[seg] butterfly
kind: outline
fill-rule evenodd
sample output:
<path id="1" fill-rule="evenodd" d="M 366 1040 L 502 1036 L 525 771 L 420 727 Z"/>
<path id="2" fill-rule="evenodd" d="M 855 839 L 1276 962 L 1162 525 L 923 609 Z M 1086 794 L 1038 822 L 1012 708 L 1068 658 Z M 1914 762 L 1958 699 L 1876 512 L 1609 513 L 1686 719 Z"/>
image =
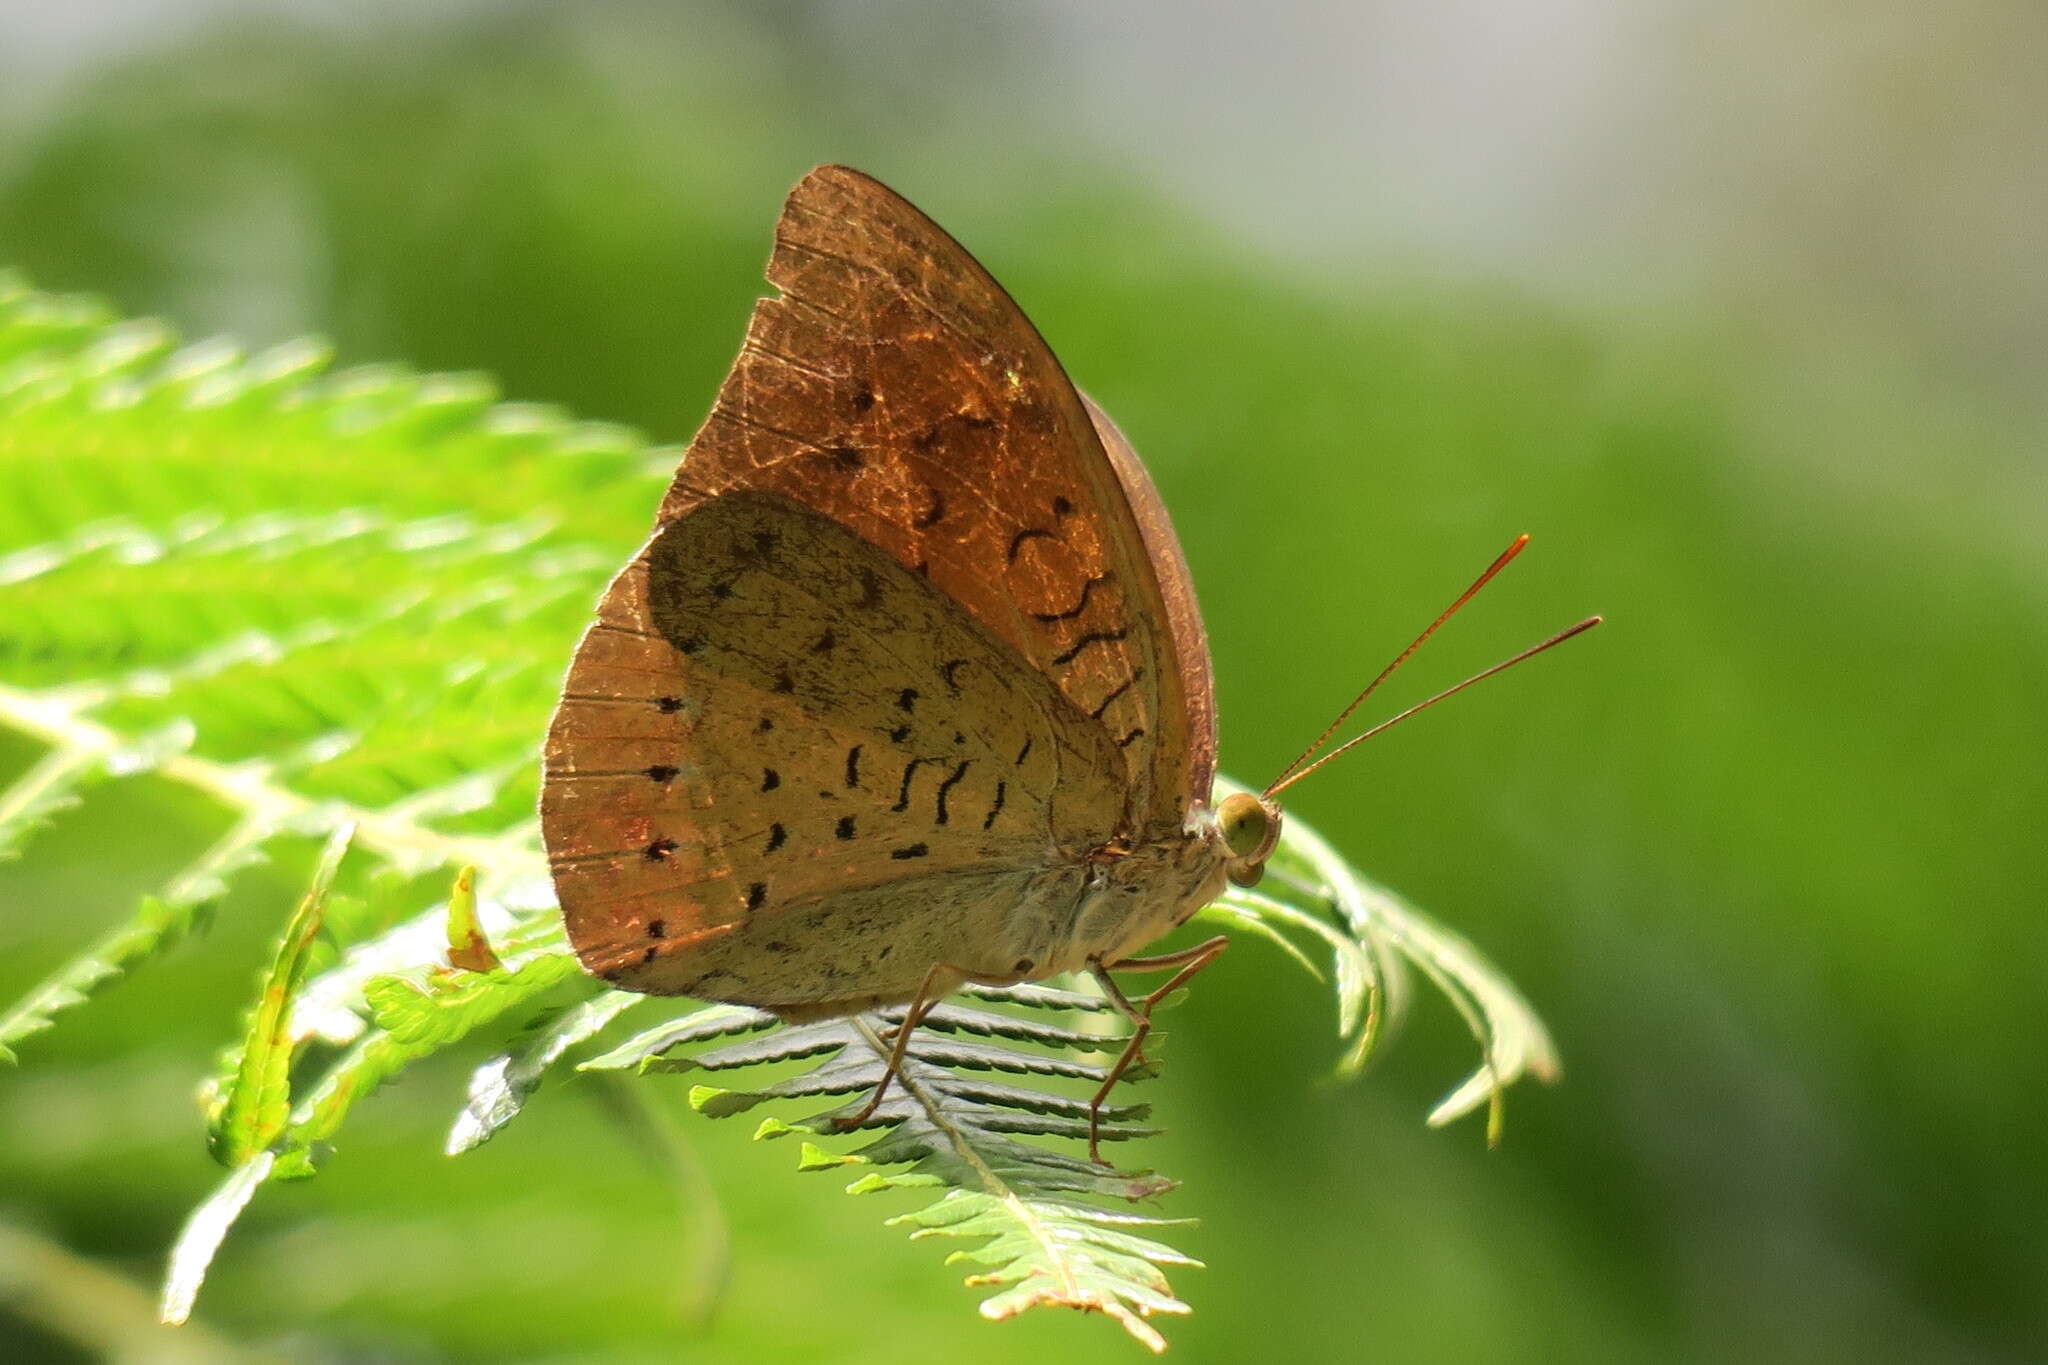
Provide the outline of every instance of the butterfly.
<path id="1" fill-rule="evenodd" d="M 1128 440 L 1072 382 L 1022 311 L 968 252 L 901 196 L 854 169 L 819 166 L 786 199 L 766 275 L 780 294 L 757 302 L 740 353 L 661 503 L 654 534 L 609 586 L 576 652 L 545 743 L 541 825 L 568 937 L 585 968 L 620 989 L 747 1004 L 795 1021 L 908 1005 L 874 1109 L 921 1014 L 953 989 L 1091 971 L 1134 1028 L 1096 1103 L 1140 1053 L 1154 1004 L 1222 950 L 1224 939 L 1149 958 L 1139 953 L 1233 884 L 1255 884 L 1282 831 L 1274 789 L 1214 797 L 1216 740 L 1211 659 L 1187 566 L 1162 500 Z M 1111 973 L 1172 970 L 1168 984 L 1133 1002 Z"/>

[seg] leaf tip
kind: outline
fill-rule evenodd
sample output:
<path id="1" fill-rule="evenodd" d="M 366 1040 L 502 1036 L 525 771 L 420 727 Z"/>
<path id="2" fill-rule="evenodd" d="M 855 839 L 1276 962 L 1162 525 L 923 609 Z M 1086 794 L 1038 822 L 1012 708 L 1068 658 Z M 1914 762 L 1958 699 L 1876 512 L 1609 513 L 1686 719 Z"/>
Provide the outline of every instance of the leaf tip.
<path id="1" fill-rule="evenodd" d="M 804 1171 L 830 1169 L 852 1164 L 866 1164 L 865 1159 L 855 1155 L 829 1152 L 807 1141 L 801 1144 L 797 1169 Z"/>

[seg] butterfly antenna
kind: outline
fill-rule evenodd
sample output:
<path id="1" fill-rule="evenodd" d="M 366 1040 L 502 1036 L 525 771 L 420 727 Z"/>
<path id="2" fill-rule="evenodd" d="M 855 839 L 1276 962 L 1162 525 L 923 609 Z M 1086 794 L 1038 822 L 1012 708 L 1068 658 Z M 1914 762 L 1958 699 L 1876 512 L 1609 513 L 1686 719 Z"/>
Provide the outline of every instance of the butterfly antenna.
<path id="1" fill-rule="evenodd" d="M 1524 548 L 1530 538 L 1527 534 L 1519 535 L 1488 569 L 1425 629 L 1364 688 L 1338 715 L 1318 738 L 1305 749 L 1267 788 L 1265 794 L 1270 796 L 1295 779 L 1296 772 L 1319 750 L 1381 683 L 1418 650 L 1429 637 L 1474 596 Z"/>
<path id="2" fill-rule="evenodd" d="M 1472 685 L 1550 649 L 1600 624 L 1604 618 L 1595 616 L 1585 619 L 1534 646 L 1488 668 L 1384 721 L 1340 746 L 1308 766 L 1269 787 L 1264 794 L 1270 797 L 1285 787 L 1293 784 L 1357 745 Z"/>

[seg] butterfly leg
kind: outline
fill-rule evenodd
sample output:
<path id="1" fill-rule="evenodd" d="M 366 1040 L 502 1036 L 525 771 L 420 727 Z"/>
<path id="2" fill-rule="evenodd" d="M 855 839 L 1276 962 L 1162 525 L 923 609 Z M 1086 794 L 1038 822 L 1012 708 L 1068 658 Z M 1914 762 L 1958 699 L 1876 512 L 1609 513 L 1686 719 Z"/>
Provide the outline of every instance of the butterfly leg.
<path id="1" fill-rule="evenodd" d="M 893 1032 L 892 1043 L 886 1069 L 868 1101 L 857 1114 L 837 1120 L 835 1126 L 843 1130 L 858 1128 L 874 1114 L 900 1069 L 912 1034 L 924 1017 L 937 1005 L 939 998 L 933 994 L 935 983 L 942 971 L 950 970 L 944 963 L 935 963 L 927 972 L 913 1000 Z"/>
<path id="2" fill-rule="evenodd" d="M 1089 1155 L 1097 1165 L 1112 1165 L 1099 1152 L 1101 1110 L 1115 1086 L 1132 1066 L 1143 1061 L 1143 1045 L 1152 1029 L 1152 1013 L 1158 1004 L 1196 974 L 1228 946 L 1227 936 L 1217 936 L 1184 951 L 1147 957 L 1121 959 L 1113 963 L 1094 962 L 1089 969 L 1113 1006 L 1130 1022 L 1132 1031 L 1123 1050 L 1091 1101 L 1089 1113 Z M 1134 1003 L 1109 973 L 1117 971 L 1155 971 L 1179 968 L 1164 984 Z"/>

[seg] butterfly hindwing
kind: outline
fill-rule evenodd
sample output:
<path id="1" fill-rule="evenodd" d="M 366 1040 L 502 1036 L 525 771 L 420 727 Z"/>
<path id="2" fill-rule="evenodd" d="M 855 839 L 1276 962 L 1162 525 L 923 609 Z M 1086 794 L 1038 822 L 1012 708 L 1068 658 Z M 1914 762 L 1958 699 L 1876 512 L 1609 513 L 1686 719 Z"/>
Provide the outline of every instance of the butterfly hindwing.
<path id="1" fill-rule="evenodd" d="M 831 519 L 775 494 L 739 492 L 706 500 L 663 526 L 615 584 L 584 646 L 549 738 L 542 818 L 570 939 L 589 968 L 628 988 L 787 1005 L 857 994 L 908 994 L 934 960 L 998 976 L 1059 926 L 1041 921 L 1072 906 L 1087 849 L 1112 831 L 1123 803 L 1118 751 L 1104 730 L 940 591 Z"/>

